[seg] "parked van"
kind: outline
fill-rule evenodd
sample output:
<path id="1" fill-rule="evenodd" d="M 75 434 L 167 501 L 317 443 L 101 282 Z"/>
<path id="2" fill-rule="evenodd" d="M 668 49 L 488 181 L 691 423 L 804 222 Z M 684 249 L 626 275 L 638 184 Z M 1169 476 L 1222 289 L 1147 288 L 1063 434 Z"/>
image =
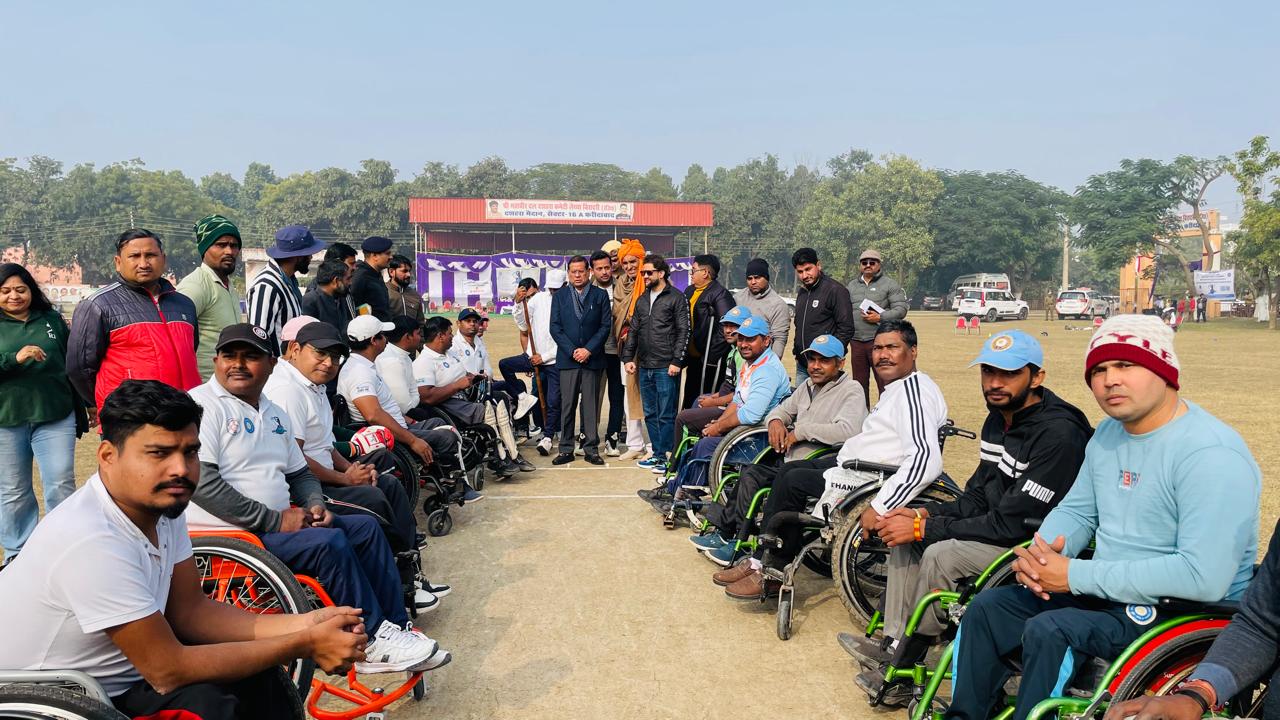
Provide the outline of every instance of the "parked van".
<path id="1" fill-rule="evenodd" d="M 954 280 L 948 295 L 951 309 L 956 310 L 959 306 L 961 289 L 970 288 L 987 288 L 1006 291 L 1012 293 L 1010 282 L 1006 273 L 977 273 L 975 274 L 961 275 Z"/>

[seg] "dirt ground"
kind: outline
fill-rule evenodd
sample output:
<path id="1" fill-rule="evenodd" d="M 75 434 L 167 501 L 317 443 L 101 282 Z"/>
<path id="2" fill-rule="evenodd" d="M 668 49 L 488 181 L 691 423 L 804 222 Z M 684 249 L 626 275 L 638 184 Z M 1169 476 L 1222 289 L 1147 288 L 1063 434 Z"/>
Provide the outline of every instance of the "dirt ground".
<path id="1" fill-rule="evenodd" d="M 827 715 L 835 705 L 841 715 L 868 718 L 875 714 L 852 683 L 856 667 L 834 642 L 834 633 L 854 628 L 830 582 L 806 572 L 798 589 L 794 638 L 778 641 L 772 604 L 732 602 L 709 579 L 715 567 L 690 547 L 687 530 L 667 531 L 634 490 L 652 486 L 653 475 L 624 463 L 597 469 L 581 461 L 556 469 L 530 448 L 524 453 L 540 470 L 503 484 L 488 483 L 485 500 L 456 512 L 453 534 L 432 540 L 424 555 L 429 576 L 455 588 L 437 611 L 419 619 L 419 625 L 455 655 L 452 664 L 430 675 L 431 691 L 423 702 L 403 701 L 391 709 L 391 718 L 538 718 L 592 716 L 615 718 L 723 718 Z M 1280 452 L 1273 443 L 1280 425 L 1272 406 L 1280 397 L 1276 367 L 1280 336 L 1251 321 L 1226 320 L 1182 329 L 1175 340 L 1182 367 L 1183 395 L 1239 429 L 1268 479 L 1280 469 Z M 976 370 L 967 366 L 992 328 L 984 326 L 981 336 L 954 336 L 950 313 L 912 313 L 921 336 L 919 365 L 941 385 L 957 425 L 977 430 L 984 415 Z M 1034 320 L 996 324 L 997 329 L 1017 327 L 1037 335 L 1046 349 L 1048 386 L 1083 409 L 1096 423 L 1102 416 L 1083 382 L 1083 354 L 1090 332 L 1081 321 L 1049 322 Z M 962 482 L 976 464 L 977 443 L 955 438 L 946 448 L 946 470 Z M 495 358 L 516 352 L 515 335 L 510 319 L 498 317 L 486 339 Z M 1268 480 L 1260 509 L 1263 543 L 1270 537 L 1280 501 Z M 82 441 L 77 453 L 79 478 L 92 472 L 92 444 Z"/>

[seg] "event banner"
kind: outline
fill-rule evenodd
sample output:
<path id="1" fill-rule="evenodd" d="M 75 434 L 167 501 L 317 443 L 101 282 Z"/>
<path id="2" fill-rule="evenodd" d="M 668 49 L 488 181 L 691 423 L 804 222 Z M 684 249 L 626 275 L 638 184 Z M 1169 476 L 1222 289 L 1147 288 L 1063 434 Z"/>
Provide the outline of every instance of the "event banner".
<path id="1" fill-rule="evenodd" d="M 1197 294 L 1205 294 L 1209 299 L 1218 300 L 1235 300 L 1234 283 L 1234 269 L 1229 270 L 1209 271 L 1194 271 L 1194 278 Z"/>
<path id="2" fill-rule="evenodd" d="M 572 222 L 579 221 L 631 223 L 633 207 L 629 202 L 590 201 L 533 200 L 526 199 L 491 199 L 485 198 L 485 220 L 524 221 L 535 220 Z"/>

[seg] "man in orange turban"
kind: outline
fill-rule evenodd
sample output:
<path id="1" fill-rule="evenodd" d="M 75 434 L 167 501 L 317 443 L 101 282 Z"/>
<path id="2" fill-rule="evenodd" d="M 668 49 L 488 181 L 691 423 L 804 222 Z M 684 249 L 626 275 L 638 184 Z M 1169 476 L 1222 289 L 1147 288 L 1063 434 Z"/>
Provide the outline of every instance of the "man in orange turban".
<path id="1" fill-rule="evenodd" d="M 644 283 L 638 281 L 639 269 L 645 257 L 645 249 L 637 239 L 624 238 L 618 252 L 619 271 L 613 285 L 613 334 L 618 347 L 622 346 L 637 301 L 644 292 Z M 644 417 L 638 383 L 638 375 L 624 373 L 626 427 L 625 431 L 627 450 L 618 458 L 623 461 L 642 459 L 648 455 L 644 440 Z"/>

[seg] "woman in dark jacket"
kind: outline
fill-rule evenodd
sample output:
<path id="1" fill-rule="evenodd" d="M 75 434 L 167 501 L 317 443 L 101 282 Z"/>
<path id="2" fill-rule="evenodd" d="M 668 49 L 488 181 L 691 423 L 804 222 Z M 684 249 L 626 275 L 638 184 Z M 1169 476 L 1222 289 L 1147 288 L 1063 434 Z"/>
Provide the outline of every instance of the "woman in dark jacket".
<path id="1" fill-rule="evenodd" d="M 15 263 L 0 264 L 0 540 L 7 563 L 18 553 L 34 529 L 40 513 L 33 490 L 32 460 L 39 466 L 46 511 L 52 509 L 75 490 L 74 457 L 78 426 L 87 430 L 82 404 L 67 379 L 65 364 L 69 328 L 25 268 Z"/>

